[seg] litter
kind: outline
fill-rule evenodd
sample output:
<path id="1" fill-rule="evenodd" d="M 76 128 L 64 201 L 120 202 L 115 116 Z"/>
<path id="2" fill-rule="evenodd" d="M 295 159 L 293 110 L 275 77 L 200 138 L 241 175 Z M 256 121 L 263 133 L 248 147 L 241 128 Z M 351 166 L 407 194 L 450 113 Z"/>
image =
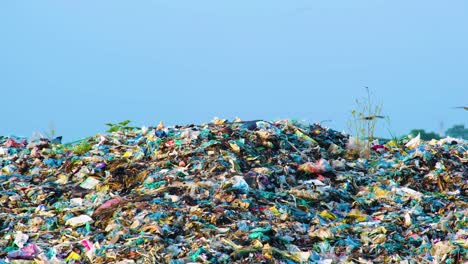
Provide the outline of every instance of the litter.
<path id="1" fill-rule="evenodd" d="M 60 139 L 0 137 L 0 263 L 66 263 L 289 263 L 461 263 L 468 259 L 467 205 L 468 189 L 468 143 L 462 140 L 444 139 L 426 142 L 418 137 L 372 145 L 369 159 L 361 159 L 365 142 L 317 124 L 305 124 L 288 120 L 269 122 L 261 120 L 249 121 L 217 119 L 209 123 L 199 125 L 165 126 L 162 122 L 155 127 L 131 128 L 126 123 L 112 124 L 109 134 L 99 134 L 70 144 L 62 143 Z"/>

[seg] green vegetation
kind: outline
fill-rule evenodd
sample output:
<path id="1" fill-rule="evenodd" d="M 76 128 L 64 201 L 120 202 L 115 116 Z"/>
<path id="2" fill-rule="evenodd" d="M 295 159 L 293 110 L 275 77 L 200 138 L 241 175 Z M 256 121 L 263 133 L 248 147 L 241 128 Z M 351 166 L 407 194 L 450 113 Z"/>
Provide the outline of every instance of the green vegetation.
<path id="1" fill-rule="evenodd" d="M 454 125 L 453 127 L 446 130 L 446 135 L 452 137 L 457 138 L 461 138 L 467 140 L 468 140 L 468 128 L 465 128 L 464 125 Z"/>
<path id="2" fill-rule="evenodd" d="M 125 132 L 130 131 L 138 128 L 136 127 L 128 126 L 128 124 L 132 121 L 128 120 L 124 120 L 124 121 L 117 123 L 108 123 L 105 125 L 109 127 L 110 128 L 106 131 L 109 133 L 120 131 L 121 131 Z"/>
<path id="3" fill-rule="evenodd" d="M 440 137 L 437 133 L 430 131 L 432 132 L 427 132 L 423 129 L 414 129 L 410 131 L 410 133 L 413 137 L 418 135 L 419 133 L 421 139 L 427 141 L 434 139 L 440 139 Z"/>
<path id="4" fill-rule="evenodd" d="M 47 139 L 52 140 L 54 137 L 55 139 L 56 133 L 55 128 L 53 122 L 50 122 L 48 127 L 48 131 L 45 131 L 42 133 Z"/>
<path id="5" fill-rule="evenodd" d="M 468 129 L 467 127 L 466 129 L 464 125 L 454 125 L 454 126 L 446 130 L 445 135 L 448 136 L 456 138 L 461 138 L 467 140 L 468 140 Z M 423 129 L 413 129 L 409 134 L 413 136 L 418 136 L 416 135 L 420 134 L 421 139 L 424 140 L 428 141 L 434 139 L 440 139 L 441 137 L 440 135 L 436 133 L 431 131 L 431 132 L 426 131 Z"/>
<path id="6" fill-rule="evenodd" d="M 72 150 L 75 154 L 79 155 L 83 155 L 92 149 L 92 145 L 85 141 L 79 144 L 74 146 Z"/>

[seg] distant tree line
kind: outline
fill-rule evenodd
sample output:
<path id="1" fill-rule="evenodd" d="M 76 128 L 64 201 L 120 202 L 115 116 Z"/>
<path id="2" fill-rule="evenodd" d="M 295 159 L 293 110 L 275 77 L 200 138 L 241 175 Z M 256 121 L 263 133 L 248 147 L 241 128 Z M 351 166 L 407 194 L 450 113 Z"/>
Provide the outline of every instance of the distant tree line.
<path id="1" fill-rule="evenodd" d="M 468 140 L 468 129 L 467 127 L 466 129 L 464 125 L 454 125 L 454 126 L 450 128 L 445 131 L 445 136 L 449 136 L 455 138 L 461 138 L 465 140 Z M 432 131 L 428 132 L 423 129 L 412 129 L 410 133 L 411 135 L 416 136 L 420 133 L 420 138 L 424 140 L 439 139 L 441 138 L 440 135 Z"/>

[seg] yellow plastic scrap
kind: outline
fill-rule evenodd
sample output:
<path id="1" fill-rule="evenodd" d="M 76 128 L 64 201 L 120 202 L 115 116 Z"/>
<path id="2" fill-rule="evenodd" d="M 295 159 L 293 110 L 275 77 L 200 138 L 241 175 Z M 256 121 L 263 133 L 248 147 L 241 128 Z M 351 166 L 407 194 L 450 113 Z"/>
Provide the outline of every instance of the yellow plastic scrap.
<path id="1" fill-rule="evenodd" d="M 142 221 L 137 219 L 135 220 L 134 220 L 130 227 L 130 228 L 135 229 L 139 227 L 142 223 Z"/>
<path id="2" fill-rule="evenodd" d="M 378 187 L 374 187 L 374 192 L 375 196 L 377 199 L 384 198 L 388 198 L 390 193 L 389 191 L 382 189 Z"/>
<path id="3" fill-rule="evenodd" d="M 337 218 L 336 215 L 335 215 L 332 213 L 325 210 L 321 212 L 318 214 L 324 218 L 326 218 L 333 221 L 334 220 Z"/>
<path id="4" fill-rule="evenodd" d="M 273 206 L 269 208 L 270 212 L 275 216 L 280 216 L 281 214 L 275 206 Z"/>
<path id="5" fill-rule="evenodd" d="M 152 132 L 151 134 L 149 134 L 146 136 L 147 140 L 147 142 L 152 142 L 156 141 L 157 138 L 156 137 Z"/>
<path id="6" fill-rule="evenodd" d="M 6 166 L 2 168 L 1 171 L 2 173 L 6 175 L 11 175 L 9 174 L 13 173 L 13 169 L 11 167 L 7 166 Z"/>
<path id="7" fill-rule="evenodd" d="M 61 174 L 56 177 L 58 178 L 55 182 L 56 184 L 60 184 L 63 185 L 68 183 L 68 176 L 63 174 Z"/>
<path id="8" fill-rule="evenodd" d="M 163 231 L 161 227 L 156 224 L 151 224 L 153 225 L 148 225 L 141 228 L 144 232 L 153 233 L 163 234 Z"/>
<path id="9" fill-rule="evenodd" d="M 366 221 L 367 217 L 368 216 L 364 214 L 360 211 L 356 209 L 352 209 L 347 215 L 346 217 L 349 218 L 353 219 L 359 222 L 361 222 Z"/>
<path id="10" fill-rule="evenodd" d="M 221 125 L 225 123 L 226 121 L 226 119 L 220 119 L 217 117 L 215 117 L 213 121 L 214 124 L 217 125 Z"/>
<path id="11" fill-rule="evenodd" d="M 215 215 L 212 215 L 210 218 L 210 223 L 212 224 L 216 224 L 218 219 L 219 218 Z"/>
<path id="12" fill-rule="evenodd" d="M 273 257 L 273 253 L 270 245 L 269 244 L 265 244 L 262 250 L 262 254 L 268 259 L 272 259 Z"/>
<path id="13" fill-rule="evenodd" d="M 387 240 L 387 236 L 385 234 L 387 233 L 387 229 L 385 227 L 381 226 L 376 228 L 369 233 L 369 237 L 371 238 L 372 242 L 372 244 L 381 244 Z"/>
<path id="14" fill-rule="evenodd" d="M 231 148 L 232 148 L 234 152 L 238 153 L 240 152 L 240 148 L 236 143 L 232 142 L 229 143 Z"/>
<path id="15" fill-rule="evenodd" d="M 387 233 L 387 229 L 385 227 L 381 226 L 379 227 L 378 227 L 372 230 L 369 234 L 371 236 L 373 236 L 379 234 L 385 234 Z"/>
<path id="16" fill-rule="evenodd" d="M 252 244 L 252 247 L 258 249 L 263 248 L 263 244 L 257 239 L 255 239 Z"/>
<path id="17" fill-rule="evenodd" d="M 372 238 L 373 244 L 380 244 L 386 241 L 386 235 L 384 234 L 380 234 L 376 235 L 376 236 Z"/>
<path id="18" fill-rule="evenodd" d="M 81 256 L 75 252 L 73 251 L 72 251 L 65 260 L 68 262 L 68 261 L 73 260 L 80 260 L 81 258 Z"/>
<path id="19" fill-rule="evenodd" d="M 392 141 L 394 140 L 390 141 L 384 145 L 387 146 L 389 148 L 398 148 L 398 144 L 394 141 Z"/>
<path id="20" fill-rule="evenodd" d="M 134 154 L 130 151 L 127 151 L 127 153 L 126 151 L 122 157 L 127 158 L 132 156 Z"/>
<path id="21" fill-rule="evenodd" d="M 109 190 L 110 189 L 109 185 L 99 185 L 96 187 L 96 191 L 99 192 L 105 192 Z"/>
<path id="22" fill-rule="evenodd" d="M 159 222 L 161 224 L 172 224 L 173 218 L 175 217 L 171 216 L 169 217 L 167 217 L 163 219 L 160 219 Z"/>
<path id="23" fill-rule="evenodd" d="M 249 202 L 245 202 L 239 199 L 234 200 L 231 204 L 234 208 L 241 208 L 245 209 L 249 208 L 250 205 Z"/>

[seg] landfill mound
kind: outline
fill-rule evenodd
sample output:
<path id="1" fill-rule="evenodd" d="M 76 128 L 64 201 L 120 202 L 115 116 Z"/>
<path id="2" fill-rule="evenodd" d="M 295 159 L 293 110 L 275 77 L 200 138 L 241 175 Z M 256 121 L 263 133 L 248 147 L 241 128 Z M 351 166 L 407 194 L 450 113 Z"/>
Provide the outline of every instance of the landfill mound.
<path id="1" fill-rule="evenodd" d="M 467 260 L 468 236 L 467 222 L 468 142 L 449 138 L 428 142 L 410 138 L 373 145 L 369 159 L 360 158 L 351 152 L 350 139 L 348 135 L 314 124 L 305 124 L 284 120 L 273 122 L 216 120 L 209 124 L 166 127 L 162 125 L 93 136 L 72 144 L 61 144 L 60 139 L 0 137 L 0 263 L 288 263 L 461 263 Z"/>

